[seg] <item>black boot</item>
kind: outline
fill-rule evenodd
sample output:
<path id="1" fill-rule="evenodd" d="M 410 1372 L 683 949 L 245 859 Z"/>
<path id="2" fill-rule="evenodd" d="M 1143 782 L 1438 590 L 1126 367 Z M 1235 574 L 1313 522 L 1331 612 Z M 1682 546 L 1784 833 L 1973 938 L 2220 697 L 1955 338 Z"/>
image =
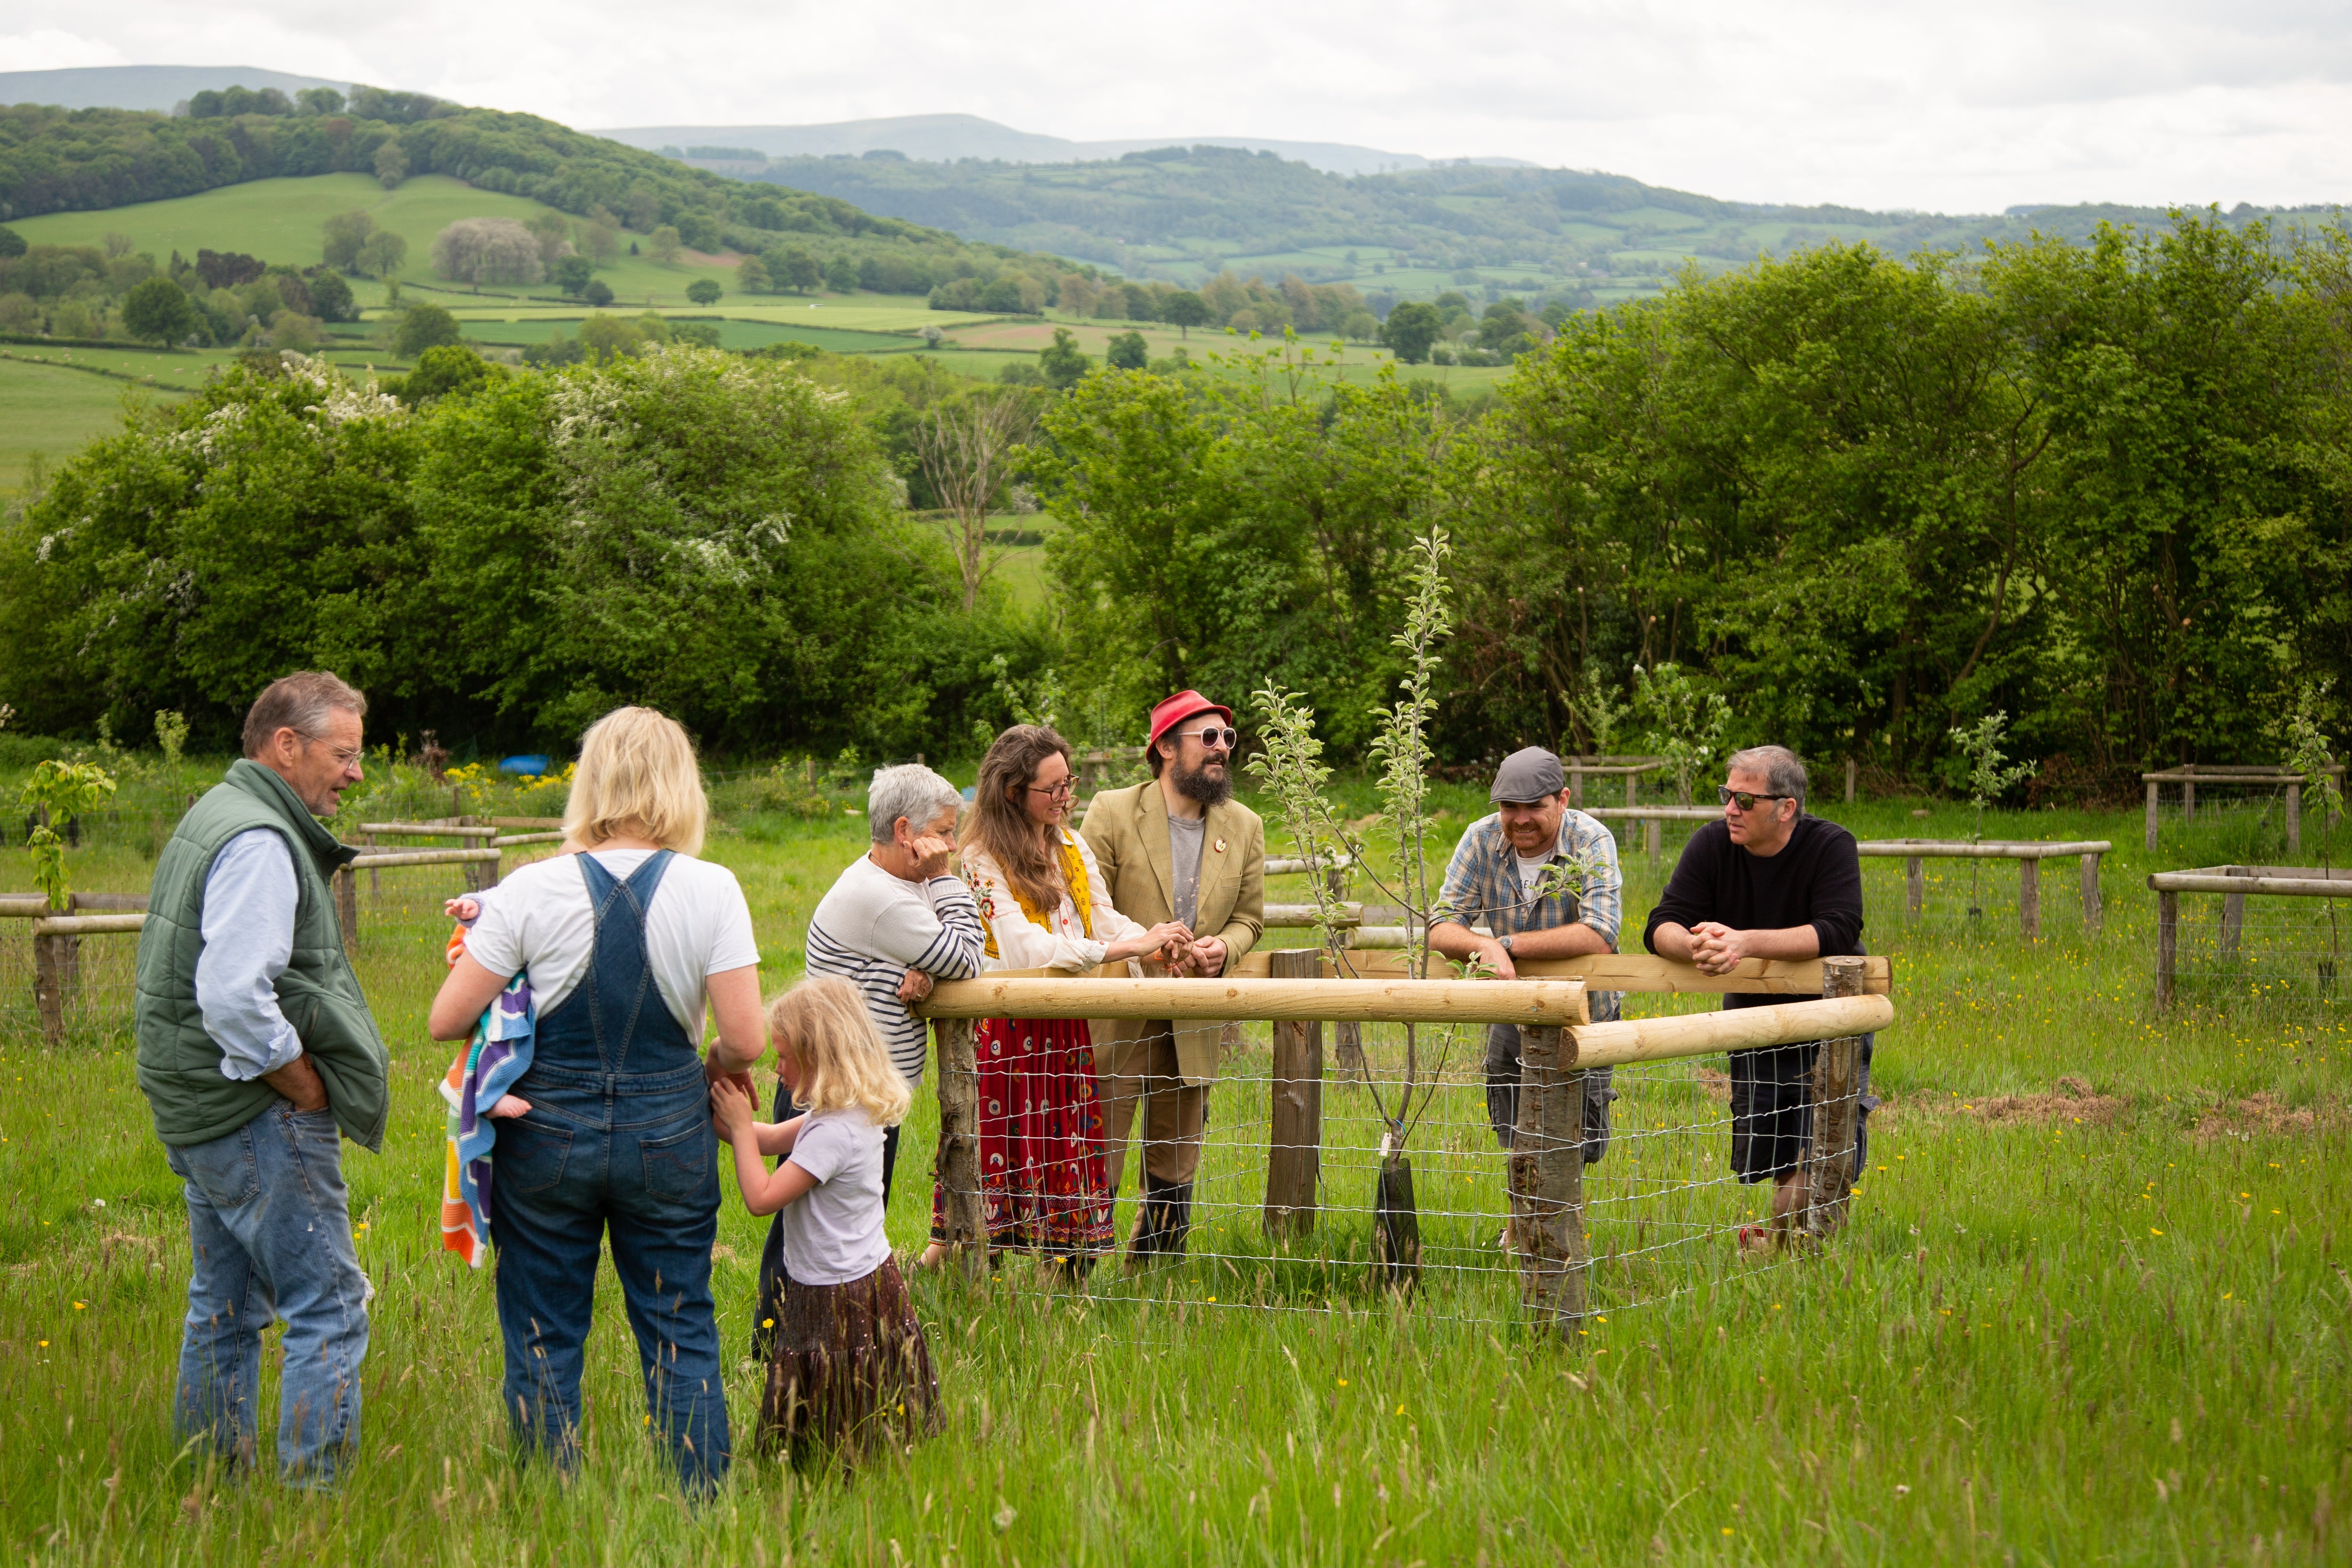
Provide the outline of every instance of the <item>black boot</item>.
<path id="1" fill-rule="evenodd" d="M 1134 1248 L 1135 1252 L 1171 1258 L 1182 1256 L 1187 1249 L 1192 1183 L 1165 1183 L 1147 1175 L 1145 1197 Z"/>
<path id="2" fill-rule="evenodd" d="M 1144 1192 L 1136 1229 L 1129 1249 L 1130 1261 L 1139 1262 L 1163 1256 L 1181 1256 L 1184 1250 L 1189 1227 L 1191 1185 L 1164 1182 L 1145 1173 Z"/>

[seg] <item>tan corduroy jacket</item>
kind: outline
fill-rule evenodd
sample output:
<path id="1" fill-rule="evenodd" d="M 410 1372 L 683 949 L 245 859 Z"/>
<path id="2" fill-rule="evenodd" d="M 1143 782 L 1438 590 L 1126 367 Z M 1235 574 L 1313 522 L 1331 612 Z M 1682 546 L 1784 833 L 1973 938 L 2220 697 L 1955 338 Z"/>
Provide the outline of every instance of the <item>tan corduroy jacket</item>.
<path id="1" fill-rule="evenodd" d="M 1088 805 L 1081 830 L 1098 862 L 1110 901 L 1121 914 L 1147 926 L 1174 919 L 1171 836 L 1166 802 L 1156 779 L 1101 793 Z M 1208 810 L 1203 838 L 1195 936 L 1218 937 L 1226 944 L 1228 973 L 1252 948 L 1263 932 L 1265 833 L 1262 820 L 1246 807 L 1229 800 Z M 1208 1084 L 1216 1075 L 1221 1023 L 1205 1021 L 1182 1024 L 1175 1029 L 1179 1071 L 1188 1084 Z M 1095 1021 L 1092 1035 L 1098 1049 L 1118 1040 L 1139 1038 L 1149 1026 L 1141 1021 Z M 1165 973 L 1157 963 L 1145 963 L 1147 974 Z"/>

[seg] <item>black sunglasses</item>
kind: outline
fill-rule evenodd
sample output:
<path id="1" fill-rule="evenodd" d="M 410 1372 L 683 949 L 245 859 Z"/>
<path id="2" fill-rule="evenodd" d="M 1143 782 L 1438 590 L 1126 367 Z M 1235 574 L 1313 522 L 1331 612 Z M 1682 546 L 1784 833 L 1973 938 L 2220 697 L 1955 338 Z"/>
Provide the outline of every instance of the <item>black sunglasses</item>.
<path id="1" fill-rule="evenodd" d="M 1774 800 L 1794 799 L 1789 795 L 1769 794 L 1746 791 L 1737 791 L 1718 786 L 1719 803 L 1727 805 L 1736 802 L 1740 811 L 1744 813 L 1753 810 L 1759 800 Z"/>

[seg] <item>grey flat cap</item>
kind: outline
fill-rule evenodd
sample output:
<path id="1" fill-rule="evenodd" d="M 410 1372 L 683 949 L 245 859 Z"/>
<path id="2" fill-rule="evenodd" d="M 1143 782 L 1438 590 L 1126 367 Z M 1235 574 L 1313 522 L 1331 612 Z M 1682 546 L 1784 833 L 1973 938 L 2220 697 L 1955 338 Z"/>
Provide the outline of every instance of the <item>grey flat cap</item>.
<path id="1" fill-rule="evenodd" d="M 1489 797 L 1492 803 L 1524 803 L 1559 795 L 1566 787 L 1565 774 L 1558 758 L 1547 748 L 1531 746 L 1511 754 L 1499 766 Z"/>

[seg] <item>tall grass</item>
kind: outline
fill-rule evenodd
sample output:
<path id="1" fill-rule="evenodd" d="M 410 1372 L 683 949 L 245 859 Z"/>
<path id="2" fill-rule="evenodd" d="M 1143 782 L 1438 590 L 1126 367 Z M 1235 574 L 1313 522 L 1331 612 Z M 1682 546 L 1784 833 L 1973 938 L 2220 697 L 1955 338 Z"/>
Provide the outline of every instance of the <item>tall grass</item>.
<path id="1" fill-rule="evenodd" d="M 0 1056 L 0 1543 L 25 1562 L 855 1563 L 1392 1562 L 2344 1562 L 2352 1552 L 2352 1383 L 2346 1019 L 2213 1001 L 2159 1018 L 2149 1006 L 2154 917 L 2137 815 L 2012 819 L 1989 832 L 2114 839 L 2103 932 L 2066 917 L 2072 876 L 2045 883 L 2043 943 L 2020 944 L 2007 867 L 1981 918 L 1903 924 L 1899 883 L 1873 884 L 1872 946 L 1896 957 L 1898 1026 L 1880 1037 L 1871 1160 L 1850 1226 L 1818 1258 L 1759 1269 L 1699 1262 L 1557 1343 L 1517 1322 L 1507 1295 L 1433 1283 L 1403 1301 L 1346 1284 L 1278 1290 L 1275 1269 L 1198 1260 L 1130 1291 L 1057 1294 L 1017 1260 L 979 1287 L 925 1277 L 914 1287 L 947 1390 L 947 1432 L 847 1479 L 787 1471 L 751 1451 L 755 1369 L 739 1364 L 730 1387 L 740 1458 L 724 1498 L 695 1511 L 645 1441 L 634 1354 L 607 1276 L 588 1375 L 586 1463 L 570 1483 L 507 1458 L 490 1282 L 437 1251 L 440 1051 L 422 1038 L 440 934 L 430 887 L 382 911 L 362 969 L 399 1062 L 393 1130 L 381 1157 L 347 1151 L 363 1259 L 376 1287 L 362 1461 L 341 1495 L 322 1500 L 221 1479 L 173 1452 L 167 1417 L 187 1270 L 182 1206 L 131 1078 L 129 1040 L 96 1020 L 51 1051 L 8 1010 Z M 862 838 L 856 820 L 759 819 L 712 842 L 750 894 L 773 985 L 795 972 L 805 915 Z M 745 1343 L 761 1231 L 731 1195 L 716 1268 L 723 1336 Z M 889 1220 L 894 1243 L 915 1247 L 928 1225 L 931 1104 L 919 1095 Z M 1369 1173 L 1336 1172 L 1315 1246 L 1338 1255 L 1368 1226 Z M 142 843 L 99 843 L 77 862 L 77 886 L 139 888 L 148 870 Z M 1959 833 L 1964 809 L 1922 823 L 1891 804 L 1828 810 L 1870 835 Z M 1633 853 L 1626 904 L 1638 920 L 1665 873 Z M 2167 842 L 2165 866 L 2256 857 Z M 1229 1083 L 1212 1126 L 1264 1115 Z M 1263 1166 L 1224 1174 L 1244 1194 Z M 1454 827 L 1482 809 L 1461 790 Z"/>

